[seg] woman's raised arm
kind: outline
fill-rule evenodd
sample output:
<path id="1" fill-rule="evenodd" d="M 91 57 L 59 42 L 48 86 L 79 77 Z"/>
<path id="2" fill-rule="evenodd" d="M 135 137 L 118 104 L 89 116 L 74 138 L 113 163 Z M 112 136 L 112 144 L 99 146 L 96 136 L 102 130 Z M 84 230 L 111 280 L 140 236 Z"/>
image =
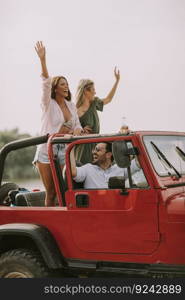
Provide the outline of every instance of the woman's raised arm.
<path id="1" fill-rule="evenodd" d="M 116 69 L 116 66 L 114 70 L 114 75 L 116 80 L 112 88 L 108 94 L 106 98 L 102 99 L 102 100 L 104 104 L 104 105 L 110 103 L 112 101 L 112 97 L 113 98 L 117 88 L 120 78 L 120 74 L 119 70 Z"/>
<path id="2" fill-rule="evenodd" d="M 38 41 L 35 46 L 35 49 L 37 53 L 41 63 L 42 73 L 43 77 L 48 78 L 49 76 L 46 63 L 46 51 L 44 46 L 42 42 L 43 41 Z"/>

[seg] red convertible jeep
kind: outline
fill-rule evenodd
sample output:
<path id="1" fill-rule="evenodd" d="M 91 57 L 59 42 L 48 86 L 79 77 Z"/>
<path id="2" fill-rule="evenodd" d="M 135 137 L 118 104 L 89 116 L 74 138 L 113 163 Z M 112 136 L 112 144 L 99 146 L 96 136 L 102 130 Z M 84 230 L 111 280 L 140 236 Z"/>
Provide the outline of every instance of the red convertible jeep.
<path id="1" fill-rule="evenodd" d="M 43 143 L 48 143 L 48 150 L 57 197 L 56 207 L 44 207 L 44 191 L 38 192 L 28 192 L 20 191 L 14 183 L 5 183 L 0 186 L 0 278 L 68 276 L 106 276 L 153 277 L 185 277 L 185 133 L 171 132 L 147 132 L 133 132 L 127 135 L 97 135 L 68 138 L 58 135 L 37 137 L 11 142 L 2 148 L 0 154 L 0 184 L 2 180 L 4 164 L 7 155 L 10 151 Z M 123 176 L 108 178 L 108 188 L 96 189 L 85 189 L 82 184 L 74 182 L 71 175 L 70 160 L 70 153 L 73 147 L 80 144 L 106 142 L 111 142 L 113 151 L 114 163 L 123 169 Z M 61 171 L 57 155 L 53 150 L 53 145 L 61 143 L 66 144 L 66 163 L 65 170 Z M 134 159 L 139 167 L 137 172 L 132 172 L 132 163 Z"/>

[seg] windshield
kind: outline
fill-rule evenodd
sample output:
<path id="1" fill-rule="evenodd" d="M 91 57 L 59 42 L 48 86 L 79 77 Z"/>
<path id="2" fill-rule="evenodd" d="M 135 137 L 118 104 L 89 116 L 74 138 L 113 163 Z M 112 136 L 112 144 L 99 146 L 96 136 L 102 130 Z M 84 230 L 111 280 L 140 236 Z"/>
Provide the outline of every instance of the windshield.
<path id="1" fill-rule="evenodd" d="M 144 136 L 143 139 L 151 160 L 154 167 L 159 176 L 171 176 L 175 175 L 176 176 L 177 174 L 184 175 L 185 173 L 185 160 L 182 153 L 184 153 L 185 151 L 185 136 L 165 136 L 159 135 L 161 136 Z M 181 152 L 179 150 L 180 148 Z M 157 149 L 158 151 L 155 150 Z"/>

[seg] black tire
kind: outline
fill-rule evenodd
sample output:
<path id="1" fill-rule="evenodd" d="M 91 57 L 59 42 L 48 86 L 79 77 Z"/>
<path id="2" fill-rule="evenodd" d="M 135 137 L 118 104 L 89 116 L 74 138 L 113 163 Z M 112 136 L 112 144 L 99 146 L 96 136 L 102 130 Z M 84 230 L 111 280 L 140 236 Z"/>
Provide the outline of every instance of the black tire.
<path id="1" fill-rule="evenodd" d="M 0 278 L 42 278 L 49 277 L 49 271 L 43 261 L 39 254 L 33 251 L 25 249 L 13 249 L 15 250 L 11 250 L 4 253 L 0 256 Z"/>
<path id="2" fill-rule="evenodd" d="M 3 183 L 0 187 L 0 205 L 10 206 L 8 205 L 10 205 L 9 201 L 8 196 L 9 191 L 18 189 L 19 187 L 18 185 L 12 182 L 7 182 Z"/>

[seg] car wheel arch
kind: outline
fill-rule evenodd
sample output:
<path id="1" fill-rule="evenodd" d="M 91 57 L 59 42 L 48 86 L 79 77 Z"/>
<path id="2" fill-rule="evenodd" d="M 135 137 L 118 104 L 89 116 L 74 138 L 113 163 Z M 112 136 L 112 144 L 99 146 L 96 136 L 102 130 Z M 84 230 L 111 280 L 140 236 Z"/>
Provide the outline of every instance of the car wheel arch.
<path id="1" fill-rule="evenodd" d="M 52 269 L 58 269 L 63 267 L 66 265 L 66 261 L 59 249 L 59 248 L 54 238 L 51 233 L 46 227 L 39 225 L 35 224 L 23 223 L 12 223 L 8 224 L 0 225 L 0 238 L 2 247 L 0 248 L 1 254 L 5 250 L 10 250 L 13 248 L 17 248 L 19 242 L 22 243 L 21 241 L 27 241 L 28 246 L 32 246 L 39 251 L 43 258 L 47 266 Z M 15 240 L 15 245 L 13 244 Z M 5 245 L 6 241 L 8 243 Z M 13 238 L 16 237 L 16 239 Z"/>

